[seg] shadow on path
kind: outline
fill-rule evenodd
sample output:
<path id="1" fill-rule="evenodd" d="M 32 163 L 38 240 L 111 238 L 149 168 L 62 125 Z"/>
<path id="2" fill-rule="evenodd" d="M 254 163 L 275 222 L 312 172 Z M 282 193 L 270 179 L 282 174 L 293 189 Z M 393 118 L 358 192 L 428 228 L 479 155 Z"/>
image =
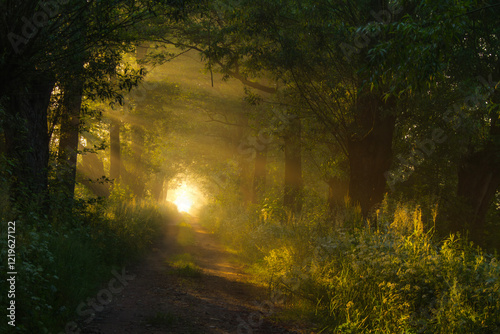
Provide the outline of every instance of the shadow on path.
<path id="1" fill-rule="evenodd" d="M 83 326 L 82 334 L 143 333 L 252 333 L 256 334 L 293 333 L 313 333 L 309 331 L 293 329 L 286 325 L 277 325 L 264 318 L 274 313 L 274 306 L 267 301 L 266 289 L 245 282 L 248 278 L 241 268 L 221 246 L 213 235 L 209 234 L 193 219 L 189 224 L 169 225 L 167 234 L 141 262 L 130 267 L 127 271 L 136 276 L 112 301 L 102 312 L 97 313 L 92 322 Z M 193 263 L 193 269 L 188 271 L 175 267 L 175 258 L 179 255 L 184 258 L 188 257 Z"/>

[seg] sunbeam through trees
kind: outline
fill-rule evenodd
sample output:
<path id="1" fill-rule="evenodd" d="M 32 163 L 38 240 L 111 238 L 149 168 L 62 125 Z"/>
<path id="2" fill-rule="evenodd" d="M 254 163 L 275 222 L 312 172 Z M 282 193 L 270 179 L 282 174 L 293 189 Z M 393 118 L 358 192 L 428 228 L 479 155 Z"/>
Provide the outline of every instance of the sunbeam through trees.
<path id="1" fill-rule="evenodd" d="M 259 0 L 112 0 L 0 1 L 0 216 L 1 220 L 0 303 L 5 314 L 0 326 L 1 333 L 364 333 L 500 333 L 500 158 L 500 4 L 492 0 L 429 1 Z"/>

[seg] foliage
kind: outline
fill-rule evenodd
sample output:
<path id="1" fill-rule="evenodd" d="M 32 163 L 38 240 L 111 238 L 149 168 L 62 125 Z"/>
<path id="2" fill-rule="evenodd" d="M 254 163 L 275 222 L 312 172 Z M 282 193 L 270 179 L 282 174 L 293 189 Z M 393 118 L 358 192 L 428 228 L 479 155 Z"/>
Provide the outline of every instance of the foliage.
<path id="1" fill-rule="evenodd" d="M 79 304 L 95 294 L 101 284 L 108 280 L 113 269 L 118 271 L 132 259 L 147 249 L 159 234 L 163 232 L 166 216 L 172 214 L 168 209 L 160 209 L 157 205 L 145 202 L 135 202 L 127 199 L 125 195 L 116 191 L 110 200 L 103 202 L 90 200 L 79 204 L 79 213 L 58 217 L 57 224 L 41 224 L 39 217 L 26 215 L 16 221 L 16 268 L 17 272 L 16 293 L 16 329 L 20 332 L 32 333 L 61 332 L 68 321 L 77 320 L 76 308 Z M 3 221 L 1 231 L 1 258 L 7 258 L 7 222 Z M 8 271 L 4 261 L 0 266 L 3 273 Z M 5 281 L 0 284 L 3 291 L 8 291 Z M 6 295 L 2 295 L 2 305 L 5 305 Z M 7 326 L 5 321 L 0 326 Z"/>
<path id="2" fill-rule="evenodd" d="M 193 261 L 191 253 L 183 253 L 185 254 L 180 254 L 173 256 L 171 260 L 167 262 L 168 265 L 174 268 L 173 272 L 179 276 L 183 277 L 198 278 L 202 276 L 202 271 Z"/>
<path id="3" fill-rule="evenodd" d="M 496 257 L 485 253 L 460 235 L 450 235 L 441 241 L 435 237 L 433 223 L 436 217 L 436 206 L 426 211 L 418 207 L 387 201 L 378 213 L 377 227 L 365 225 L 357 207 L 347 206 L 333 217 L 321 214 L 312 209 L 297 220 L 285 220 L 271 216 L 265 220 L 255 221 L 256 217 L 241 209 L 238 215 L 235 209 L 225 205 L 216 212 L 216 204 L 211 209 L 219 219 L 210 223 L 223 236 L 230 235 L 243 258 L 250 262 L 260 281 L 269 285 L 273 302 L 283 303 L 289 313 L 313 319 L 325 332 L 342 333 L 490 333 L 500 331 L 500 275 L 500 265 Z M 432 212 L 426 219 L 422 217 L 422 211 Z M 252 240 L 245 247 L 244 240 Z M 232 221 L 223 224 L 230 216 Z"/>
<path id="4" fill-rule="evenodd" d="M 55 330 L 74 315 L 75 306 L 94 292 L 114 268 L 125 264 L 156 240 L 170 211 L 148 200 L 164 201 L 168 188 L 187 175 L 203 183 L 213 199 L 199 218 L 246 260 L 285 306 L 301 305 L 300 312 L 313 314 L 326 332 L 486 333 L 499 331 L 499 268 L 496 258 L 471 245 L 464 235 L 447 233 L 466 227 L 493 246 L 498 244 L 500 175 L 499 5 L 490 0 L 435 1 L 227 0 L 205 1 L 68 1 L 46 11 L 48 2 L 3 2 L 2 37 L 0 41 L 0 124 L 0 205 L 2 253 L 6 242 L 4 223 L 15 218 L 18 225 L 18 331 L 45 332 Z M 79 118 L 72 132 L 83 137 L 83 150 L 75 146 L 82 161 L 75 199 L 62 176 L 74 170 L 60 163 L 56 153 L 62 146 L 62 120 L 68 110 L 64 96 L 83 95 L 83 102 L 73 110 Z M 283 153 L 287 139 L 295 135 L 301 143 L 301 177 L 305 182 L 304 210 L 294 218 L 283 208 Z M 346 196 L 344 207 L 329 213 L 324 200 L 327 185 L 332 195 L 335 181 L 350 181 L 352 201 L 361 202 L 353 190 L 358 182 L 361 194 L 378 203 L 362 210 Z M 180 275 L 197 277 L 201 273 L 191 260 L 180 257 L 172 263 Z M 82 185 L 90 179 L 107 183 L 95 199 Z M 189 224 L 180 224 L 179 243 L 192 244 L 194 235 Z M 109 192 L 107 175 L 117 154 L 120 173 Z M 287 124 L 294 116 L 301 121 L 300 133 L 286 133 Z M 151 50 L 142 60 L 131 55 L 135 47 Z M 265 189 L 250 201 L 248 194 L 255 183 Z M 207 73 L 200 75 L 200 64 L 192 59 L 201 55 Z M 71 92 L 71 81 L 81 82 L 81 91 Z M 116 141 L 107 147 L 111 129 L 112 122 Z M 51 98 L 48 109 L 35 96 Z M 387 128 L 378 126 L 377 118 L 389 120 Z M 478 218 L 489 206 L 487 223 Z M 382 204 L 378 198 L 389 189 L 391 193 Z M 383 139 L 378 151 L 376 135 L 380 130 Z M 258 174 L 256 155 L 264 158 Z M 46 19 L 33 26 L 35 15 Z M 165 63 L 170 69 L 151 66 Z M 35 146 L 50 137 L 51 143 Z M 378 177 L 368 176 L 371 167 Z M 378 159 L 387 162 L 376 168 Z M 83 156 L 89 173 L 85 176 Z"/>

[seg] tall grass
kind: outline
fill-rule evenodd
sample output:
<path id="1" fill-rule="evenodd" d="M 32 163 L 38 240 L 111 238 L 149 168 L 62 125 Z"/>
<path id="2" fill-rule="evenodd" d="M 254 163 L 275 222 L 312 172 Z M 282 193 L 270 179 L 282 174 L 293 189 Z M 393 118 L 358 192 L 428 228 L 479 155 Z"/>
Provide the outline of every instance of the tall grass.
<path id="1" fill-rule="evenodd" d="M 137 201 L 119 196 L 112 196 L 108 201 L 81 200 L 77 204 L 77 213 L 63 217 L 58 217 L 56 224 L 49 222 L 31 221 L 27 218 L 16 221 L 16 268 L 17 272 L 16 297 L 16 328 L 17 332 L 36 333 L 55 333 L 64 332 L 66 322 L 74 320 L 79 321 L 76 311 L 77 305 L 95 296 L 100 287 L 109 281 L 113 269 L 121 273 L 121 268 L 147 249 L 162 232 L 169 212 L 153 203 L 145 201 Z M 6 260 L 6 222 L 2 222 L 0 241 L 2 258 Z M 14 330 L 3 321 L 0 325 L 0 332 L 5 333 Z M 4 260 L 0 264 L 0 271 L 7 272 Z M 0 285 L 1 291 L 8 291 L 4 280 Z M 1 294 L 1 303 L 5 305 L 5 294 Z"/>
<path id="2" fill-rule="evenodd" d="M 225 215 L 219 207 L 216 229 L 221 235 L 232 236 L 244 258 L 252 262 L 259 277 L 294 315 L 300 314 L 305 318 L 311 317 L 323 332 L 346 333 L 500 333 L 500 265 L 496 257 L 485 253 L 459 235 L 451 235 L 443 240 L 437 240 L 433 234 L 435 214 L 431 214 L 428 221 L 423 221 L 419 206 L 390 205 L 379 211 L 377 224 L 362 221 L 358 208 L 348 206 L 334 217 L 318 213 L 313 207 L 297 219 L 260 219 L 262 215 L 240 209 L 239 216 L 234 205 Z M 208 225 L 213 217 L 206 214 L 204 220 Z M 427 210 L 432 213 L 435 207 Z"/>

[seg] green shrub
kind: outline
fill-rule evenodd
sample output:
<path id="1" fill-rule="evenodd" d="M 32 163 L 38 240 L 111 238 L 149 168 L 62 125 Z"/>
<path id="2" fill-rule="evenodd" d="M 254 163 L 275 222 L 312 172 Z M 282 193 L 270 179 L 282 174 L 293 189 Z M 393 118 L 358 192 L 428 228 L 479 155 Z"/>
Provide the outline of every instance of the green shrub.
<path id="1" fill-rule="evenodd" d="M 310 206 L 305 208 L 302 216 L 292 219 L 270 213 L 266 207 L 246 209 L 216 202 L 205 214 L 205 223 L 210 224 L 223 237 L 230 236 L 245 259 L 251 263 L 260 280 L 268 284 L 272 292 L 271 300 L 280 302 L 292 309 L 296 308 L 304 316 L 311 316 L 324 332 L 345 333 L 500 333 L 500 265 L 494 256 L 486 254 L 459 235 L 451 235 L 443 240 L 437 240 L 434 235 L 437 210 L 436 206 L 423 210 L 416 205 L 402 205 L 385 201 L 378 213 L 377 225 L 362 220 L 358 208 L 347 205 L 333 217 Z"/>
<path id="2" fill-rule="evenodd" d="M 409 212 L 407 208 L 401 207 L 396 211 L 394 221 L 379 227 L 378 232 L 368 228 L 353 230 L 338 230 L 327 236 L 318 236 L 311 242 L 310 257 L 306 258 L 296 251 L 297 247 L 280 248 L 271 251 L 265 258 L 266 271 L 270 273 L 273 287 L 317 302 L 317 314 L 321 314 L 323 323 L 335 332 L 440 333 L 490 333 L 500 331 L 500 266 L 495 258 L 484 254 L 461 238 L 453 235 L 441 243 L 433 241 L 430 234 L 424 232 L 419 209 Z"/>
<path id="3" fill-rule="evenodd" d="M 163 215 L 170 213 L 170 209 L 163 209 L 150 202 L 122 201 L 116 198 L 108 201 L 77 201 L 74 213 L 61 216 L 51 224 L 47 222 L 42 224 L 38 216 L 25 213 L 16 223 L 16 268 L 17 272 L 16 293 L 16 328 L 19 332 L 34 333 L 58 333 L 64 330 L 65 324 L 76 317 L 75 308 L 82 302 L 95 295 L 101 285 L 109 280 L 112 270 L 120 268 L 149 247 L 154 240 L 162 234 L 167 218 Z M 0 241 L 1 257 L 6 259 L 7 242 L 6 229 L 7 222 L 2 222 Z M 0 332 L 7 332 L 13 328 L 6 328 L 6 322 L 1 322 Z M 2 291 L 8 291 L 5 280 L 0 283 Z M 7 272 L 5 261 L 0 264 L 0 270 Z M 6 296 L 2 295 L 1 300 L 4 306 Z"/>

